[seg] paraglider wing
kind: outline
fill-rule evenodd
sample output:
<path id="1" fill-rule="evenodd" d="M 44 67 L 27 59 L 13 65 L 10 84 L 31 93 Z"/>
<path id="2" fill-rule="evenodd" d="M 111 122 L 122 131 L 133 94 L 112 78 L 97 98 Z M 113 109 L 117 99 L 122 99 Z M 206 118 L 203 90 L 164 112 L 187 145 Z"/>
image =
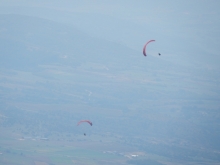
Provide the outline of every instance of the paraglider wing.
<path id="1" fill-rule="evenodd" d="M 144 46 L 143 49 L 143 55 L 146 56 L 147 56 L 146 52 L 146 48 L 149 43 L 154 41 L 156 40 L 152 40 L 148 41 Z"/>
<path id="2" fill-rule="evenodd" d="M 78 122 L 77 125 L 77 126 L 84 122 L 86 122 L 90 124 L 92 127 L 92 122 L 88 120 L 82 120 Z"/>

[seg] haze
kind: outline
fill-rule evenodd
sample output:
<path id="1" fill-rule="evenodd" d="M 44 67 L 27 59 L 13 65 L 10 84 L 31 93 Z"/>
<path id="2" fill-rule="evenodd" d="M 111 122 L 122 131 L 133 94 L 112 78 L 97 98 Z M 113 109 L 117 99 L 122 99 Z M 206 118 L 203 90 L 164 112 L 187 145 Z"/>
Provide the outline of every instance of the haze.
<path id="1" fill-rule="evenodd" d="M 214 0 L 193 0 L 189 2 L 177 0 L 157 1 L 101 1 L 97 0 L 89 1 L 53 1 L 1 0 L 0 5 L 0 128 L 0 163 L 5 164 L 16 164 L 11 160 L 17 160 L 17 164 L 89 164 L 132 164 L 136 165 L 149 164 L 161 165 L 180 164 L 220 164 L 220 58 L 220 19 L 219 2 Z M 77 122 L 85 119 L 93 122 L 93 126 L 84 125 L 80 127 L 76 126 Z M 157 40 L 147 45 L 147 57 L 143 56 L 142 51 L 144 44 L 151 39 Z"/>

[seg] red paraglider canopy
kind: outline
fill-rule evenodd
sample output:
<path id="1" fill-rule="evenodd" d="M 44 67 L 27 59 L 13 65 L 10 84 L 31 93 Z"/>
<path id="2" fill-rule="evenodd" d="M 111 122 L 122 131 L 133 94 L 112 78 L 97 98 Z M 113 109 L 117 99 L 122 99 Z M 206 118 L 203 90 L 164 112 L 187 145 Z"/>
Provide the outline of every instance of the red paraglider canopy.
<path id="1" fill-rule="evenodd" d="M 155 41 L 156 40 L 151 40 L 149 41 L 144 45 L 143 50 L 143 55 L 146 56 L 147 56 L 146 51 L 146 46 L 151 42 Z"/>
<path id="2" fill-rule="evenodd" d="M 88 120 L 82 120 L 78 122 L 77 125 L 77 126 L 84 122 L 86 122 L 90 124 L 92 127 L 92 122 Z"/>

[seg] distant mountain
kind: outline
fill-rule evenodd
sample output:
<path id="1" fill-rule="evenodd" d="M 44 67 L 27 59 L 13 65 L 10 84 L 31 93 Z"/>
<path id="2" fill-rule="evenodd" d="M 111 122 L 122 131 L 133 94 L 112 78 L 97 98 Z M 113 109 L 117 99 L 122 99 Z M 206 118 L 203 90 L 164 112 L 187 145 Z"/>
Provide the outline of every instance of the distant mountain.
<path id="1" fill-rule="evenodd" d="M 76 65 L 82 62 L 90 61 L 94 61 L 103 63 L 107 63 L 107 61 L 112 60 L 122 59 L 127 62 L 128 61 L 126 57 L 133 55 L 134 57 L 135 52 L 125 47 L 109 42 L 94 38 L 70 26 L 43 19 L 33 17 L 14 15 L 1 15 L 0 17 L 1 35 L 0 39 L 1 45 L 1 65 L 7 65 L 11 67 L 15 67 L 20 65 L 22 67 L 37 65 L 56 63 L 60 64 L 64 64 L 68 63 L 72 65 Z"/>

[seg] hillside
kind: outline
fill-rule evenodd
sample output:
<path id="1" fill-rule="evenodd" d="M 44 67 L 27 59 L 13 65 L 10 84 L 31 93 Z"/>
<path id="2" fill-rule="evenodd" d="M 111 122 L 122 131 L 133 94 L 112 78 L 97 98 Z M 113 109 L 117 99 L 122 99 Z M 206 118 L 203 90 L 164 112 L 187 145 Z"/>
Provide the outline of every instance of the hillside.
<path id="1" fill-rule="evenodd" d="M 86 129 L 94 141 L 100 140 L 104 143 L 111 141 L 118 142 L 126 146 L 131 145 L 143 151 L 179 160 L 182 156 L 185 160 L 197 161 L 201 159 L 219 161 L 219 153 L 220 145 L 218 141 L 220 137 L 219 128 L 219 81 L 215 67 L 208 66 L 204 67 L 200 66 L 203 62 L 192 61 L 188 63 L 175 62 L 175 54 L 158 56 L 156 46 L 152 46 L 148 56 L 144 57 L 142 53 L 122 44 L 95 37 L 70 25 L 36 17 L 17 15 L 11 15 L 0 15 L 0 100 L 1 104 L 0 111 L 1 130 L 9 129 L 21 137 L 31 136 L 35 137 L 39 136 L 51 138 L 57 140 L 59 136 L 73 136 L 82 134 L 81 130 L 75 127 L 77 121 L 85 118 L 94 121 L 94 127 L 90 130 Z"/>

